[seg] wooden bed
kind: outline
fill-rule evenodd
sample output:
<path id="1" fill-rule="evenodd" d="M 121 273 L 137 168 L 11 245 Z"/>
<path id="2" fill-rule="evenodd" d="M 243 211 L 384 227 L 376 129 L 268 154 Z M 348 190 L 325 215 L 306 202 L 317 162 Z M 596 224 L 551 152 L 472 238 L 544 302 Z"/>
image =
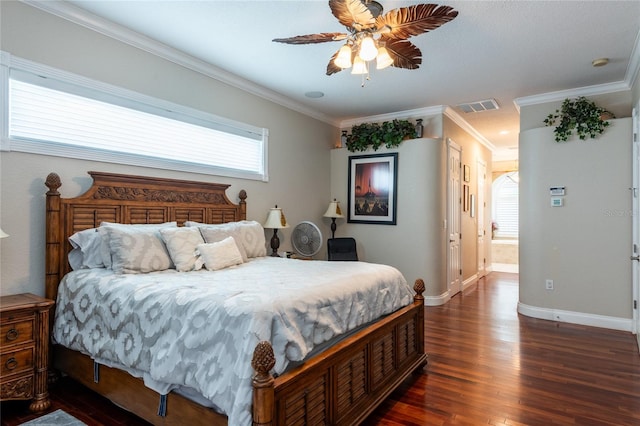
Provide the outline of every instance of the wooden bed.
<path id="1" fill-rule="evenodd" d="M 273 351 L 268 342 L 260 342 L 253 355 L 252 366 L 256 372 L 253 381 L 253 425 L 344 425 L 359 424 L 406 378 L 423 367 L 428 360 L 424 350 L 424 282 L 418 279 L 414 287 L 416 295 L 412 304 L 391 314 L 334 345 L 292 370 L 276 378 L 269 373 L 275 362 Z M 64 199 L 58 191 L 62 183 L 56 173 L 49 174 L 45 183 L 49 190 L 46 195 L 46 296 L 55 301 L 60 280 L 70 269 L 67 259 L 71 247 L 67 238 L 76 232 L 99 226 L 102 221 L 135 224 L 160 223 L 176 220 L 180 226 L 187 220 L 206 223 L 222 223 L 246 219 L 246 192 L 240 191 L 238 204 L 231 202 L 225 194 L 229 185 L 96 172 L 89 172 L 94 182 L 87 192 L 77 197 Z M 120 370 L 96 364 L 90 357 L 54 344 L 51 353 L 53 367 L 155 425 L 184 424 L 227 425 L 227 417 L 172 392 L 167 396 L 165 416 L 157 415 L 160 395 L 144 386 L 142 381 Z"/>

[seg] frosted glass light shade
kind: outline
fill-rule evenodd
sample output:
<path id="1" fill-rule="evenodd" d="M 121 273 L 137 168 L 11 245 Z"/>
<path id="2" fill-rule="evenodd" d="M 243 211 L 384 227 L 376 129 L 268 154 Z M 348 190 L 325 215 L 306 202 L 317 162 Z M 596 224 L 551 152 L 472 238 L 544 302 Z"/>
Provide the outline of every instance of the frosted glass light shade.
<path id="1" fill-rule="evenodd" d="M 366 62 L 363 60 L 358 56 L 356 56 L 353 63 L 353 67 L 351 73 L 354 74 L 366 74 L 368 73 L 367 66 Z"/>
<path id="2" fill-rule="evenodd" d="M 393 64 L 393 60 L 388 53 L 387 49 L 385 47 L 381 47 L 380 49 L 379 47 L 378 54 L 376 60 L 376 69 L 383 69 Z"/>
<path id="3" fill-rule="evenodd" d="M 334 64 L 339 67 L 344 69 L 346 68 L 350 68 L 352 65 L 351 61 L 352 51 L 351 47 L 348 45 L 343 45 L 340 49 L 336 58 L 334 61 Z"/>
<path id="4" fill-rule="evenodd" d="M 9 237 L 9 234 L 6 234 L 0 227 L 0 238 L 4 238 Z"/>
<path id="5" fill-rule="evenodd" d="M 289 226 L 283 213 L 281 208 L 280 208 L 276 207 L 270 209 L 266 220 L 263 226 L 264 228 L 275 229 L 288 228 Z"/>
<path id="6" fill-rule="evenodd" d="M 362 39 L 360 46 L 359 55 L 362 60 L 367 61 L 373 60 L 378 54 L 378 50 L 374 41 L 372 37 L 369 36 Z"/>

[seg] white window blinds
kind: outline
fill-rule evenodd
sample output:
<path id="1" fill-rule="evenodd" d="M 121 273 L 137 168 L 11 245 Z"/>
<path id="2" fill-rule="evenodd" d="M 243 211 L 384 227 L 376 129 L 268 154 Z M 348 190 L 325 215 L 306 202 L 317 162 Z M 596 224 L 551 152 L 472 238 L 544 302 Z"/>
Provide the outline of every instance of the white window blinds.
<path id="1" fill-rule="evenodd" d="M 127 96 L 127 91 L 117 88 L 106 91 L 18 70 L 10 70 L 8 86 L 8 134 L 11 150 L 21 151 L 169 169 L 262 180 L 267 180 L 266 157 L 267 130 L 215 117 L 205 113 L 151 98 L 140 100 L 140 95 Z"/>
<path id="2" fill-rule="evenodd" d="M 498 226 L 496 236 L 508 238 L 518 238 L 518 234 L 519 222 L 518 218 L 519 212 L 518 208 L 519 188 L 518 172 L 511 172 L 497 178 L 493 185 L 493 217 Z"/>

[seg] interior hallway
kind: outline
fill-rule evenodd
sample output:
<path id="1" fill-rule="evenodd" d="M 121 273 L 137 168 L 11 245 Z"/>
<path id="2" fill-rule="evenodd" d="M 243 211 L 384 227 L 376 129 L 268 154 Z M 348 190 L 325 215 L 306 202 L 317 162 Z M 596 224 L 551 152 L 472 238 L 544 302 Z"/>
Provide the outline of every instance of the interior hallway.
<path id="1" fill-rule="evenodd" d="M 369 425 L 582 425 L 640 425 L 640 357 L 634 335 L 624 332 L 541 320 L 518 315 L 516 309 L 518 298 L 518 274 L 493 272 L 443 306 L 426 307 L 426 350 L 430 358 L 425 374 L 420 375 L 394 393 L 370 418 Z"/>

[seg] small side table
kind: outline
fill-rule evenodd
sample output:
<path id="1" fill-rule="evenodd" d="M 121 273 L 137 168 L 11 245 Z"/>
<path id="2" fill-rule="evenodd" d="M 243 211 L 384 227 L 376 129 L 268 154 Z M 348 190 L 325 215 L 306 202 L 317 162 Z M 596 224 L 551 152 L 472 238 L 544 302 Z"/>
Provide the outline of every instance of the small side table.
<path id="1" fill-rule="evenodd" d="M 49 313 L 54 301 L 31 294 L 25 293 L 16 295 L 0 296 L 0 400 L 32 400 L 29 407 L 32 412 L 39 412 L 47 409 L 50 405 L 48 386 Z"/>

